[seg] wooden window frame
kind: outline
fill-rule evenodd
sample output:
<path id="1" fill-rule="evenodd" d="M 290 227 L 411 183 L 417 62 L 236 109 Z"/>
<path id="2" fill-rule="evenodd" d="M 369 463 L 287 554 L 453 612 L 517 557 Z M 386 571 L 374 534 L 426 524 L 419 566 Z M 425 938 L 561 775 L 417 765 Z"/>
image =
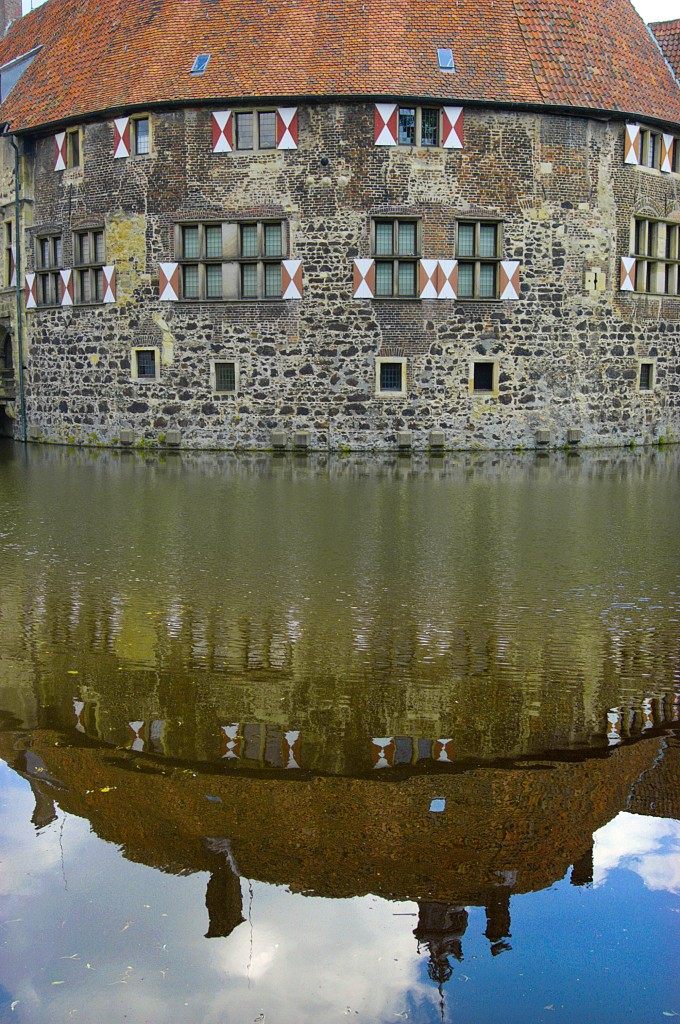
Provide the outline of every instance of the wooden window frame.
<path id="1" fill-rule="evenodd" d="M 421 105 L 408 106 L 404 104 L 397 107 L 397 146 L 412 148 L 435 149 L 442 148 L 442 107 Z M 423 111 L 433 111 L 437 114 L 436 123 L 436 142 L 423 143 Z M 401 134 L 401 119 L 402 111 L 409 111 L 414 110 L 414 120 L 413 141 L 402 141 Z"/>
<path id="2" fill-rule="evenodd" d="M 195 221 L 178 223 L 175 227 L 175 246 L 178 254 L 180 301 L 195 302 L 244 301 L 277 301 L 283 299 L 282 288 L 283 262 L 287 257 L 289 246 L 288 222 L 280 218 L 248 219 L 234 221 Z M 266 227 L 274 224 L 280 228 L 281 244 L 279 254 L 269 254 L 266 249 Z M 208 256 L 207 228 L 221 228 L 222 251 L 220 256 Z M 244 227 L 257 227 L 256 252 L 244 256 L 242 242 Z M 221 266 L 221 292 L 220 296 L 208 294 L 208 268 L 212 267 Z M 198 230 L 198 256 L 186 256 L 184 231 L 191 228 Z M 253 267 L 255 271 L 255 286 L 253 294 L 245 294 L 244 283 L 244 267 Z M 196 267 L 197 295 L 186 295 L 187 269 Z M 277 288 L 270 293 L 272 274 L 266 270 L 269 266 L 276 268 Z"/>
<path id="3" fill-rule="evenodd" d="M 106 263 L 106 241 L 104 227 L 85 229 L 73 231 L 73 257 L 74 303 L 78 305 L 99 305 L 103 303 L 105 287 L 103 268 Z M 85 261 L 82 257 L 82 242 L 86 237 L 88 241 L 88 257 Z M 97 256 L 97 241 L 100 237 L 102 242 L 101 260 Z"/>
<path id="4" fill-rule="evenodd" d="M 419 299 L 419 262 L 422 256 L 422 223 L 419 217 L 407 216 L 377 216 L 371 219 L 370 239 L 372 256 L 374 260 L 375 274 L 374 298 L 383 300 L 400 299 Z M 399 227 L 406 224 L 413 225 L 415 229 L 415 252 L 412 254 L 399 252 Z M 389 224 L 392 228 L 392 253 L 378 253 L 377 237 L 379 225 Z M 401 264 L 413 265 L 413 291 L 401 293 L 399 289 L 399 269 Z M 378 268 L 382 265 L 391 265 L 392 288 L 390 293 L 379 292 L 379 273 Z"/>
<path id="5" fill-rule="evenodd" d="M 635 293 L 646 295 L 680 297 L 680 223 L 657 218 L 643 217 L 634 217 L 632 221 L 631 236 L 631 255 L 635 257 Z"/>
<path id="6" fill-rule="evenodd" d="M 63 283 L 59 272 L 64 268 L 63 259 L 63 237 L 61 232 L 48 232 L 35 235 L 36 302 L 38 307 L 60 306 L 62 300 L 63 292 Z M 48 260 L 44 261 L 44 245 L 48 246 Z"/>
<path id="7" fill-rule="evenodd" d="M 233 134 L 234 140 L 233 153 L 266 152 L 272 152 L 277 150 L 276 131 L 278 108 L 269 106 L 246 110 L 242 109 L 233 111 Z M 274 128 L 273 143 L 269 145 L 261 145 L 261 128 L 260 117 L 264 114 L 274 114 Z M 243 146 L 239 145 L 240 139 L 239 118 L 243 116 L 252 116 L 251 146 Z"/>
<path id="8" fill-rule="evenodd" d="M 502 220 L 484 217 L 482 218 L 460 218 L 456 224 L 456 256 L 458 264 L 458 287 L 457 300 L 462 301 L 495 301 L 500 299 L 500 273 L 502 246 Z M 480 251 L 481 226 L 493 226 L 495 230 L 495 256 L 482 255 Z M 480 290 L 481 270 L 482 265 L 494 265 L 494 295 L 482 295 Z M 473 255 L 463 255 L 460 251 L 460 227 L 473 224 L 474 231 Z M 463 287 L 461 269 L 467 266 L 472 266 L 472 294 L 463 294 Z"/>

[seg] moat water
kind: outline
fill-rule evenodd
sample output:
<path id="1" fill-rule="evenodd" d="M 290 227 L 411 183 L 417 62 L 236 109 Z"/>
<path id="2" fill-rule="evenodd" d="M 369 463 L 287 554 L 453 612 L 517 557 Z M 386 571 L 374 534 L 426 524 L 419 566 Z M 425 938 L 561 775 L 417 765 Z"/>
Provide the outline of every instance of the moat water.
<path id="1" fill-rule="evenodd" d="M 658 1022 L 680 1015 L 677 962 L 680 907 L 680 451 L 489 454 L 439 457 L 158 455 L 0 444 L 0 1023 L 319 1024 L 336 1021 L 492 1024 Z"/>

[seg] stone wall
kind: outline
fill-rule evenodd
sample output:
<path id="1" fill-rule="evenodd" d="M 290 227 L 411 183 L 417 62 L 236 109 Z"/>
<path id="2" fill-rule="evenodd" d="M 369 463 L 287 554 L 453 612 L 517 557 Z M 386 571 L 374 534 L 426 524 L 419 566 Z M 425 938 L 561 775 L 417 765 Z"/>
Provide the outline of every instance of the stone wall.
<path id="1" fill-rule="evenodd" d="M 33 270 L 34 232 L 63 225 L 64 266 L 72 266 L 71 231 L 105 225 L 107 262 L 117 267 L 116 305 L 40 309 L 27 313 L 27 410 L 32 438 L 70 443 L 116 444 L 123 430 L 133 430 L 135 444 L 160 443 L 175 429 L 186 447 L 269 448 L 272 429 L 311 431 L 312 448 L 395 449 L 398 431 L 412 430 L 414 448 L 427 448 L 431 429 L 444 431 L 447 448 L 535 447 L 537 430 L 550 430 L 551 444 L 566 444 L 568 429 L 580 429 L 584 446 L 675 441 L 680 434 L 680 299 L 618 292 L 620 257 L 629 253 L 633 214 L 680 219 L 680 176 L 623 164 L 623 121 L 466 108 L 463 150 L 373 146 L 373 104 L 300 106 L 298 150 L 212 154 L 210 110 L 152 111 L 152 155 L 113 160 L 113 122 L 90 123 L 83 128 L 84 168 L 55 173 L 53 135 L 31 142 L 32 178 L 24 187 L 32 199 L 26 243 L 27 270 Z M 521 261 L 519 300 L 353 299 L 353 258 L 370 256 L 370 217 L 406 215 L 421 218 L 423 257 L 454 257 L 456 218 L 476 214 L 502 216 L 502 258 Z M 304 279 L 302 300 L 159 301 L 158 262 L 175 260 L 174 225 L 181 218 L 227 220 L 249 216 L 279 216 L 290 224 L 290 256 L 302 260 Z M 407 395 L 375 396 L 376 356 L 407 356 Z M 240 382 L 238 394 L 214 394 L 210 382 L 210 360 L 238 361 Z M 159 349 L 160 380 L 131 380 L 131 350 L 140 345 Z M 472 394 L 474 359 L 498 360 L 496 391 Z M 637 388 L 639 359 L 656 360 L 655 388 L 645 393 Z"/>

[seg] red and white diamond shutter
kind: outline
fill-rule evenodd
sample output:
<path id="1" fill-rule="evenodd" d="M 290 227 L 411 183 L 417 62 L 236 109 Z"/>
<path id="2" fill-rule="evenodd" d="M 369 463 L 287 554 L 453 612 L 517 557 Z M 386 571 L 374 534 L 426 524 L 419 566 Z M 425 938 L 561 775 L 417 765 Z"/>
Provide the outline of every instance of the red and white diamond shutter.
<path id="1" fill-rule="evenodd" d="M 233 118 L 230 110 L 212 112 L 212 153 L 232 152 L 233 148 Z"/>
<path id="2" fill-rule="evenodd" d="M 373 298 L 375 293 L 375 261 L 371 258 L 354 259 L 353 290 L 353 298 Z"/>
<path id="3" fill-rule="evenodd" d="M 298 149 L 298 112 L 297 107 L 282 107 L 277 109 L 276 126 L 277 149 Z"/>
<path id="4" fill-rule="evenodd" d="M 396 744 L 395 737 L 377 737 L 372 739 L 371 751 L 373 767 L 377 769 L 393 766 L 396 753 Z"/>
<path id="5" fill-rule="evenodd" d="M 462 107 L 447 107 L 443 107 L 442 116 L 442 148 L 463 149 L 463 137 L 464 115 Z"/>
<path id="6" fill-rule="evenodd" d="M 519 299 L 519 271 L 520 265 L 519 261 L 507 260 L 500 262 L 500 299 L 513 300 Z"/>
<path id="7" fill-rule="evenodd" d="M 104 288 L 103 303 L 116 303 L 116 277 L 115 266 L 103 266 L 102 271 L 104 279 Z"/>
<path id="8" fill-rule="evenodd" d="M 126 158 L 130 156 L 130 118 L 128 117 L 114 119 L 114 159 Z"/>
<path id="9" fill-rule="evenodd" d="M 66 169 L 66 132 L 62 132 L 55 135 L 54 139 L 55 143 L 55 158 L 54 171 L 61 171 Z"/>
<path id="10" fill-rule="evenodd" d="M 438 289 L 438 297 L 441 299 L 457 299 L 458 274 L 458 261 L 454 259 L 440 259 L 439 264 Z"/>
<path id="11" fill-rule="evenodd" d="M 436 259 L 420 259 L 419 286 L 419 294 L 420 298 L 425 299 L 430 298 L 434 299 L 438 298 L 438 289 L 439 261 Z"/>
<path id="12" fill-rule="evenodd" d="M 662 138 L 661 158 L 660 167 L 661 171 L 668 173 L 672 172 L 673 157 L 673 153 L 675 142 L 673 135 L 663 133 Z"/>
<path id="13" fill-rule="evenodd" d="M 12 286 L 16 286 L 17 280 L 16 255 L 16 245 L 11 245 L 9 251 L 9 278 L 10 276 L 9 285 Z"/>
<path id="14" fill-rule="evenodd" d="M 37 307 L 37 295 L 36 274 L 27 272 L 25 276 L 26 289 L 25 294 L 25 301 L 26 309 L 33 309 Z"/>
<path id="15" fill-rule="evenodd" d="M 178 263 L 163 262 L 159 264 L 159 296 L 162 301 L 178 301 L 179 297 L 179 270 Z"/>
<path id="16" fill-rule="evenodd" d="M 301 735 L 299 731 L 286 731 L 282 738 L 282 762 L 285 769 L 294 769 L 300 767 L 300 757 Z"/>
<path id="17" fill-rule="evenodd" d="M 71 269 L 63 269 L 59 271 L 62 284 L 62 291 L 61 306 L 72 306 L 74 303 L 74 286 L 73 273 Z"/>
<path id="18" fill-rule="evenodd" d="M 625 126 L 624 151 L 624 162 L 628 164 L 636 165 L 640 163 L 641 157 L 641 130 L 639 125 L 628 123 Z"/>
<path id="19" fill-rule="evenodd" d="M 282 298 L 286 300 L 302 298 L 302 264 L 300 260 L 287 259 L 282 261 Z"/>
<path id="20" fill-rule="evenodd" d="M 397 104 L 376 103 L 374 113 L 374 144 L 377 146 L 393 146 L 397 144 L 398 119 L 397 108 Z"/>
<path id="21" fill-rule="evenodd" d="M 635 291 L 636 261 L 635 257 L 621 257 L 620 290 L 625 291 Z"/>
<path id="22" fill-rule="evenodd" d="M 456 259 L 420 259 L 420 298 L 443 299 L 457 299 L 457 286 L 458 264 Z"/>

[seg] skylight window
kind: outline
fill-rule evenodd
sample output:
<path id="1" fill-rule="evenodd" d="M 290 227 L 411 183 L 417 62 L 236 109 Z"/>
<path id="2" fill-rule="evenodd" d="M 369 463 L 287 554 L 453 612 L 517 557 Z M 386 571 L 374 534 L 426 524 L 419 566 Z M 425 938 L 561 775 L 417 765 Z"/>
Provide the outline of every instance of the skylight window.
<path id="1" fill-rule="evenodd" d="M 194 63 L 191 70 L 191 75 L 201 75 L 205 72 L 210 59 L 210 54 L 201 54 L 196 56 Z"/>
<path id="2" fill-rule="evenodd" d="M 438 56 L 438 66 L 441 71 L 455 72 L 455 66 L 452 49 L 448 48 L 438 48 L 437 52 Z"/>

